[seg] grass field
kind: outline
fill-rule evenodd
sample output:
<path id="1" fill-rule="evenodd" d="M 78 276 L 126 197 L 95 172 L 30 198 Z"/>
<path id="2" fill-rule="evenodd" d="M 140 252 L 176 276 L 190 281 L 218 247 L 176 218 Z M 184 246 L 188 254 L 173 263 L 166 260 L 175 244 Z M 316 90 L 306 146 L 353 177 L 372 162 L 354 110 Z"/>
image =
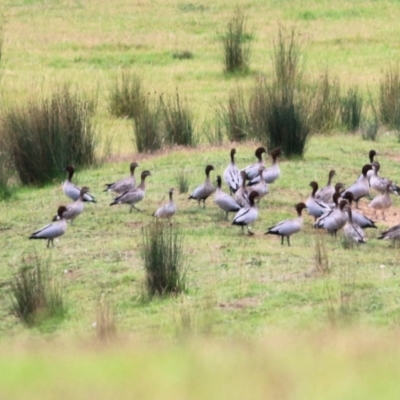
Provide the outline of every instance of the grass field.
<path id="1" fill-rule="evenodd" d="M 173 93 L 176 87 L 190 100 L 199 125 L 209 119 L 237 82 L 251 89 L 257 72 L 271 73 L 271 46 L 280 24 L 296 27 L 305 37 L 306 73 L 318 78 L 326 68 L 345 88 L 358 83 L 363 91 L 377 92 L 383 70 L 400 59 L 398 46 L 400 5 L 397 1 L 304 2 L 249 1 L 244 5 L 254 36 L 249 75 L 228 77 L 223 72 L 220 36 L 236 5 L 229 2 L 121 1 L 6 1 L 2 3 L 4 34 L 1 77 L 2 109 L 20 103 L 38 93 L 49 94 L 53 85 L 66 82 L 83 91 L 99 93 L 97 123 L 102 139 L 112 138 L 111 156 L 99 167 L 76 172 L 75 183 L 89 186 L 99 203 L 85 205 L 85 211 L 49 251 L 44 242 L 26 240 L 33 231 L 48 223 L 58 206 L 66 202 L 59 182 L 42 188 L 21 186 L 10 201 L 0 202 L 0 346 L 3 356 L 0 365 L 0 398 L 124 398 L 224 398 L 341 399 L 398 398 L 397 348 L 400 302 L 398 250 L 389 243 L 376 240 L 377 230 L 367 232 L 367 245 L 346 249 L 341 241 L 313 229 L 311 217 L 305 216 L 305 229 L 291 239 L 292 247 L 281 246 L 279 238 L 263 235 L 267 228 L 280 220 L 294 216 L 294 204 L 307 199 L 311 179 L 325 185 L 329 169 L 336 169 L 337 180 L 349 185 L 358 177 L 372 147 L 379 153 L 382 174 L 397 180 L 400 144 L 396 133 L 382 129 L 376 142 L 363 141 L 359 134 L 316 135 L 310 139 L 304 159 L 281 160 L 282 175 L 259 205 L 260 215 L 253 227 L 255 235 L 249 238 L 224 220 L 224 215 L 209 198 L 205 211 L 183 194 L 174 196 L 179 209 L 173 223 L 184 233 L 188 270 L 188 292 L 181 296 L 148 301 L 143 294 L 142 229 L 148 225 L 157 206 L 167 199 L 169 187 L 177 187 L 176 172 L 184 169 L 190 176 L 190 191 L 204 180 L 204 167 L 213 164 L 212 180 L 227 167 L 231 145 L 209 146 L 204 138 L 196 149 L 175 148 L 154 154 L 135 154 L 131 121 L 111 118 L 108 112 L 108 92 L 121 67 L 140 73 L 149 91 Z M 36 255 L 47 261 L 64 288 L 67 314 L 63 320 L 50 320 L 28 329 L 11 313 L 8 281 L 24 260 Z M 128 206 L 108 207 L 113 197 L 102 192 L 104 185 L 128 174 L 128 164 L 134 160 L 151 172 L 141 213 L 128 213 Z M 115 315 L 118 334 L 115 343 L 104 348 L 96 339 L 96 312 L 101 298 L 106 299 Z M 257 142 L 236 143 L 238 166 L 243 167 L 253 162 Z M 396 197 L 385 222 L 377 218 L 378 232 L 399 222 L 400 200 Z M 317 272 L 316 242 L 324 246 L 329 273 Z M 195 57 L 190 60 L 173 59 L 173 52 L 191 50 Z M 373 216 L 364 199 L 360 205 L 369 216 Z"/>

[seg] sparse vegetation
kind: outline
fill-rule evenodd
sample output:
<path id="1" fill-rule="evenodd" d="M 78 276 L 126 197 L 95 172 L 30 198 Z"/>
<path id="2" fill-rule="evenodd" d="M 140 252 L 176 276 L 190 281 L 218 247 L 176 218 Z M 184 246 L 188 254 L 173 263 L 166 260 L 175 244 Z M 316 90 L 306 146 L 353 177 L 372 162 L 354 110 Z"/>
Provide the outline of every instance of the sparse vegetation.
<path id="1" fill-rule="evenodd" d="M 109 342 L 115 339 L 117 334 L 116 323 L 115 315 L 113 310 L 108 301 L 104 295 L 102 295 L 98 302 L 97 306 L 95 327 L 98 339 L 102 342 Z"/>
<path id="2" fill-rule="evenodd" d="M 176 173 L 176 180 L 178 187 L 179 192 L 180 194 L 187 193 L 189 189 L 190 180 L 189 175 L 189 173 L 183 168 L 179 169 Z"/>
<path id="3" fill-rule="evenodd" d="M 346 96 L 342 97 L 340 100 L 340 112 L 342 125 L 350 132 L 353 132 L 360 128 L 362 119 L 363 100 L 359 92 L 357 87 L 352 87 L 354 88 L 349 89 Z"/>
<path id="4" fill-rule="evenodd" d="M 247 32 L 247 25 L 246 27 L 247 18 L 242 8 L 237 6 L 232 17 L 228 23 L 225 31 L 222 36 L 222 41 L 224 52 L 224 61 L 225 71 L 230 73 L 235 72 L 244 72 L 248 71 L 250 58 L 251 44 L 250 38 L 252 37 L 251 33 Z"/>
<path id="5" fill-rule="evenodd" d="M 63 318 L 66 311 L 63 292 L 62 288 L 54 278 L 49 267 L 49 260 L 45 261 L 35 254 L 24 259 L 22 265 L 10 280 L 12 311 L 22 322 L 29 326 L 39 324 L 47 319 L 56 317 Z"/>
<path id="6" fill-rule="evenodd" d="M 245 100 L 243 88 L 239 86 L 237 86 L 236 90 L 230 93 L 227 107 L 222 106 L 220 115 L 221 123 L 225 128 L 228 137 L 230 141 L 237 141 L 239 142 L 248 139 L 251 135 L 251 118 L 249 110 Z"/>
<path id="7" fill-rule="evenodd" d="M 97 139 L 93 121 L 96 105 L 95 100 L 85 99 L 81 96 L 73 93 L 67 85 L 55 89 L 50 99 L 42 99 L 34 98 L 24 105 L 16 105 L 5 110 L 2 123 L 0 128 L 3 141 L 6 145 L 8 154 L 12 154 L 12 162 L 20 180 L 24 184 L 44 184 L 50 182 L 54 179 L 64 177 L 63 169 L 68 163 L 80 167 L 93 165 L 96 160 L 96 151 Z"/>
<path id="8" fill-rule="evenodd" d="M 174 226 L 169 226 L 161 222 L 157 221 L 143 229 L 143 251 L 142 255 L 145 268 L 146 289 L 149 296 L 160 295 L 176 295 L 186 290 L 186 263 L 184 251 L 183 236 L 182 232 Z"/>
<path id="9" fill-rule="evenodd" d="M 171 145 L 177 145 L 194 146 L 196 143 L 194 128 L 193 116 L 186 99 L 182 101 L 178 92 L 178 90 L 173 98 L 164 98 L 164 96 L 160 98 L 163 118 L 164 136 L 165 142 Z"/>
<path id="10" fill-rule="evenodd" d="M 392 67 L 386 71 L 383 78 L 380 83 L 379 112 L 381 122 L 393 129 L 400 130 L 400 72 L 399 68 Z"/>
<path id="11" fill-rule="evenodd" d="M 115 80 L 109 91 L 109 110 L 111 115 L 118 117 L 134 118 L 140 114 L 140 110 L 145 96 L 143 92 L 142 83 L 142 79 L 136 74 L 128 70 L 122 70 L 120 75 Z"/>

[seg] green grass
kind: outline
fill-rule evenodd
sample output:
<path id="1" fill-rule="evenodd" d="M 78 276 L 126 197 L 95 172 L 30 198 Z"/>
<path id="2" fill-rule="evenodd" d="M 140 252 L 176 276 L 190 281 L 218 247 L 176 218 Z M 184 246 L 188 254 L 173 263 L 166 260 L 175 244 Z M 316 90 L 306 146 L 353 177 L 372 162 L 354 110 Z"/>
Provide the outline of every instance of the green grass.
<path id="1" fill-rule="evenodd" d="M 141 257 L 141 228 L 147 225 L 171 186 L 177 189 L 176 172 L 184 169 L 190 178 L 189 193 L 204 180 L 204 166 L 213 163 L 212 181 L 228 165 L 230 145 L 207 148 L 203 137 L 197 150 L 176 148 L 153 155 L 136 155 L 131 121 L 111 118 L 108 111 L 108 90 L 123 66 L 141 74 L 147 91 L 172 95 L 176 90 L 189 101 L 196 120 L 211 122 L 217 105 L 226 103 L 238 80 L 244 89 L 252 88 L 258 73 L 271 74 L 272 44 L 280 24 L 295 26 L 308 39 L 304 55 L 307 75 L 317 78 L 327 69 L 331 77 L 338 77 L 343 90 L 357 86 L 377 97 L 382 70 L 399 60 L 400 5 L 399 1 L 367 1 L 307 2 L 303 0 L 251 2 L 244 5 L 249 24 L 254 30 L 249 75 L 224 76 L 219 38 L 236 5 L 225 0 L 214 2 L 155 1 L 151 2 L 93 1 L 84 2 L 7 0 L 0 6 L 5 19 L 1 66 L 1 109 L 10 104 L 21 104 L 36 90 L 48 95 L 56 84 L 68 83 L 82 91 L 99 93 L 97 121 L 103 138 L 113 138 L 109 160 L 100 167 L 78 171 L 77 183 L 89 186 L 99 203 L 91 204 L 49 251 L 42 241 L 28 241 L 29 234 L 48 223 L 59 205 L 67 203 L 58 181 L 43 188 L 19 188 L 10 201 L 0 203 L 0 345 L 3 355 L 0 365 L 0 398 L 44 399 L 58 397 L 78 399 L 92 397 L 102 399 L 135 395 L 139 398 L 286 398 L 311 399 L 398 398 L 398 357 L 396 333 L 400 322 L 398 249 L 375 239 L 377 232 L 368 231 L 367 245 L 344 250 L 340 241 L 322 234 L 332 271 L 323 277 L 312 273 L 315 263 L 315 234 L 310 217 L 306 216 L 304 231 L 291 238 L 292 247 L 281 246 L 278 238 L 263 235 L 268 227 L 285 218 L 294 216 L 294 204 L 307 198 L 311 179 L 325 184 L 327 172 L 334 167 L 339 180 L 349 185 L 356 179 L 371 147 L 378 151 L 383 175 L 396 179 L 399 171 L 399 144 L 395 133 L 381 132 L 376 142 L 363 141 L 359 134 L 311 137 L 303 159 L 281 162 L 282 175 L 260 206 L 260 216 L 253 226 L 255 237 L 241 236 L 239 228 L 231 226 L 209 198 L 205 211 L 186 199 L 188 194 L 173 195 L 179 209 L 173 223 L 186 233 L 189 260 L 187 276 L 189 292 L 179 297 L 149 300 L 143 298 L 144 272 Z M 10 312 L 8 280 L 23 257 L 36 251 L 43 258 L 51 254 L 51 269 L 62 282 L 68 299 L 68 314 L 61 324 L 28 330 Z M 151 171 L 142 213 L 128 213 L 128 206 L 109 207 L 112 197 L 103 191 L 103 185 L 127 175 L 127 165 L 134 160 Z M 97 337 L 93 327 L 100 298 L 104 296 L 113 308 L 118 339 L 113 348 L 100 352 L 90 344 Z M 237 164 L 242 167 L 254 162 L 254 150 L 259 143 L 248 142 L 237 145 Z M 191 60 L 175 60 L 172 55 L 184 48 L 194 54 Z M 400 200 L 393 198 L 392 224 L 398 223 Z M 389 225 L 378 221 L 379 232 Z"/>

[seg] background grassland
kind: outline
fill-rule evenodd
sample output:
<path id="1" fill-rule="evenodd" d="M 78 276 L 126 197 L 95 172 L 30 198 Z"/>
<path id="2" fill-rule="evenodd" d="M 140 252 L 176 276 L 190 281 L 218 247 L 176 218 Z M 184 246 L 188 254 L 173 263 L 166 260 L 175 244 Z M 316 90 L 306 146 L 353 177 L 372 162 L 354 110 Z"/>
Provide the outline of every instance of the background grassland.
<path id="1" fill-rule="evenodd" d="M 238 81 L 251 89 L 256 73 L 270 73 L 272 44 L 280 24 L 295 27 L 304 35 L 306 73 L 318 78 L 327 69 L 346 88 L 356 84 L 376 95 L 383 70 L 399 61 L 400 5 L 399 1 L 249 1 L 243 4 L 254 35 L 249 76 L 224 76 L 220 37 L 236 5 L 226 1 L 63 1 L 5 0 L 0 7 L 4 16 L 4 40 L 1 77 L 1 108 L 22 102 L 36 93 L 50 94 L 54 84 L 69 83 L 83 91 L 99 93 L 97 122 L 103 138 L 113 137 L 112 155 L 107 163 L 97 168 L 77 172 L 75 183 L 89 186 L 99 203 L 85 205 L 85 212 L 49 252 L 43 243 L 26 240 L 30 233 L 48 223 L 58 205 L 67 202 L 58 183 L 42 188 L 20 188 L 12 201 L 0 202 L 0 333 L 2 348 L 0 398 L 23 397 L 29 389 L 32 398 L 54 398 L 55 393 L 64 398 L 113 398 L 117 386 L 122 396 L 133 393 L 142 398 L 195 398 L 302 398 L 370 398 L 397 398 L 397 335 L 400 313 L 398 250 L 376 240 L 377 232 L 368 232 L 368 243 L 362 247 L 344 250 L 340 241 L 321 234 L 329 262 L 330 274 L 315 273 L 315 245 L 318 235 L 307 216 L 304 231 L 292 238 L 292 248 L 282 247 L 278 238 L 263 236 L 268 226 L 294 215 L 294 204 L 307 198 L 311 179 L 324 184 L 329 170 L 335 167 L 337 179 L 349 185 L 356 179 L 371 147 L 378 151 L 384 176 L 398 177 L 399 145 L 395 133 L 381 132 L 376 143 L 362 141 L 359 135 L 314 136 L 303 159 L 281 162 L 282 176 L 271 188 L 271 193 L 260 204 L 260 217 L 254 225 L 255 237 L 247 238 L 223 219 L 224 215 L 208 200 L 206 210 L 200 210 L 183 195 L 175 195 L 179 210 L 174 223 L 186 233 L 189 293 L 176 298 L 146 300 L 143 295 L 143 265 L 141 259 L 141 228 L 150 222 L 151 214 L 166 197 L 170 187 L 176 186 L 176 171 L 183 168 L 190 173 L 190 191 L 204 180 L 204 166 L 211 163 L 221 175 L 228 162 L 230 145 L 171 150 L 152 155 L 135 154 L 131 121 L 112 119 L 108 113 L 108 92 L 121 68 L 130 68 L 141 75 L 148 91 L 173 94 L 176 88 L 187 97 L 200 124 L 213 116 L 215 108 L 226 99 Z M 9 312 L 8 280 L 24 258 L 35 253 L 47 259 L 65 287 L 68 316 L 60 323 L 50 323 L 28 330 Z M 101 192 L 103 185 L 128 174 L 128 165 L 134 159 L 151 172 L 142 212 L 129 214 L 127 206 L 108 207 L 112 196 Z M 94 342 L 96 311 L 100 297 L 106 297 L 115 313 L 118 335 L 138 338 L 119 342 L 116 347 L 98 354 L 90 345 L 79 347 L 70 342 Z M 241 168 L 253 162 L 256 143 L 237 144 L 237 163 Z M 378 222 L 379 231 L 398 222 L 400 200 L 396 198 L 387 223 Z M 193 60 L 177 60 L 172 56 L 175 51 L 193 51 Z M 41 343 L 42 337 L 54 339 L 57 347 L 72 346 L 60 352 Z M 155 338 L 170 339 L 152 348 Z M 173 340 L 183 341 L 183 346 L 169 345 Z M 182 339 L 192 335 L 201 337 L 187 342 Z M 233 340 L 221 343 L 219 339 L 229 336 Z"/>

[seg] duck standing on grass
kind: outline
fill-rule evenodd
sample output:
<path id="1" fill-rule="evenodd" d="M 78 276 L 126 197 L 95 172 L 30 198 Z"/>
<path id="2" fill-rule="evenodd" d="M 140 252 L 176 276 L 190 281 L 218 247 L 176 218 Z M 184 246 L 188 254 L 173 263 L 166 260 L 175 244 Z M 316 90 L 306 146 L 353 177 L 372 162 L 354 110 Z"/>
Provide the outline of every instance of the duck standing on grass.
<path id="1" fill-rule="evenodd" d="M 257 177 L 259 172 L 259 167 L 263 165 L 264 165 L 263 159 L 262 158 L 262 154 L 266 152 L 265 148 L 264 147 L 260 147 L 256 149 L 255 154 L 256 157 L 258 161 L 255 163 L 248 166 L 241 170 L 241 171 L 245 172 L 247 180 L 251 180 Z"/>
<path id="2" fill-rule="evenodd" d="M 128 177 L 119 180 L 113 183 L 107 184 L 104 185 L 108 187 L 103 191 L 105 192 L 109 191 L 110 192 L 114 192 L 118 194 L 121 194 L 127 191 L 134 189 L 136 185 L 136 180 L 134 174 L 136 168 L 139 167 L 139 164 L 133 161 L 130 165 L 130 169 L 131 175 Z"/>
<path id="3" fill-rule="evenodd" d="M 290 246 L 290 236 L 300 231 L 303 227 L 303 221 L 302 212 L 306 207 L 305 203 L 300 203 L 296 204 L 295 208 L 297 212 L 297 218 L 285 220 L 279 223 L 272 227 L 268 228 L 268 231 L 264 234 L 271 234 L 281 236 L 281 245 L 285 244 L 284 243 L 284 239 L 286 236 L 288 246 Z"/>
<path id="4" fill-rule="evenodd" d="M 333 196 L 336 191 L 335 188 L 332 183 L 332 179 L 335 174 L 336 174 L 335 170 L 331 170 L 328 175 L 328 181 L 326 186 L 317 191 L 315 195 L 316 199 L 322 201 L 326 203 L 330 203 L 332 200 Z"/>
<path id="5" fill-rule="evenodd" d="M 73 165 L 69 165 L 65 167 L 65 171 L 67 171 L 68 175 L 67 179 L 63 184 L 62 188 L 65 195 L 74 201 L 75 201 L 79 198 L 81 190 L 80 188 L 76 186 L 72 183 L 72 179 L 74 172 L 75 171 Z M 86 202 L 91 202 L 96 203 L 96 201 L 94 197 L 87 193 L 84 194 L 83 201 Z"/>
<path id="6" fill-rule="evenodd" d="M 316 199 L 315 196 L 316 191 L 317 193 L 318 187 L 318 183 L 315 181 L 313 181 L 308 185 L 312 187 L 312 192 L 305 203 L 308 211 L 310 215 L 314 217 L 315 221 L 320 217 L 326 212 L 329 212 L 331 209 L 328 204 L 325 203 Z"/>
<path id="7" fill-rule="evenodd" d="M 399 240 L 400 240 L 400 224 L 399 224 L 392 227 L 386 231 L 382 232 L 380 236 L 378 238 L 379 240 L 384 239 L 389 239 L 394 241 Z"/>
<path id="8" fill-rule="evenodd" d="M 257 219 L 258 215 L 258 210 L 255 204 L 255 198 L 259 196 L 257 191 L 252 191 L 249 195 L 249 205 L 239 210 L 235 216 L 233 220 L 232 224 L 242 226 L 242 232 L 245 225 L 248 231 L 248 235 L 252 235 L 255 234 L 249 230 L 249 225 Z"/>
<path id="9" fill-rule="evenodd" d="M 236 192 L 240 187 L 242 183 L 242 179 L 240 174 L 240 170 L 238 168 L 235 163 L 234 157 L 236 153 L 236 148 L 232 148 L 230 153 L 231 161 L 225 170 L 223 176 L 226 183 L 229 186 L 231 194 Z"/>
<path id="10" fill-rule="evenodd" d="M 377 210 L 381 210 L 383 219 L 385 222 L 385 210 L 386 210 L 391 207 L 392 203 L 392 201 L 390 197 L 390 187 L 392 186 L 392 182 L 388 181 L 385 192 L 382 194 L 375 197 L 367 206 L 373 208 L 375 212 L 375 216 L 376 216 Z"/>
<path id="11" fill-rule="evenodd" d="M 84 186 L 81 189 L 79 198 L 73 203 L 66 206 L 66 210 L 63 215 L 63 216 L 66 220 L 70 220 L 72 225 L 75 218 L 76 218 L 82 213 L 84 209 L 84 205 L 83 200 L 85 194 L 89 192 L 89 188 Z M 60 217 L 56 216 L 55 216 L 53 220 L 57 219 Z"/>
<path id="12" fill-rule="evenodd" d="M 203 200 L 203 208 L 205 208 L 205 202 L 208 197 L 214 192 L 214 187 L 210 180 L 210 171 L 214 170 L 214 167 L 211 165 L 207 165 L 205 169 L 206 179 L 204 183 L 195 188 L 191 195 L 190 195 L 188 199 L 194 199 L 198 201 L 199 208 L 201 200 Z"/>
<path id="13" fill-rule="evenodd" d="M 159 218 L 164 218 L 169 220 L 171 225 L 171 219 L 174 214 L 175 214 L 177 209 L 175 204 L 173 200 L 173 194 L 174 190 L 172 187 L 169 192 L 169 202 L 163 205 L 156 210 L 153 214 L 154 217 Z"/>
<path id="14" fill-rule="evenodd" d="M 141 201 L 145 196 L 145 181 L 146 177 L 151 176 L 150 171 L 146 170 L 141 173 L 141 183 L 135 188 L 131 190 L 125 192 L 114 200 L 110 205 L 111 206 L 118 204 L 126 204 L 130 205 L 130 214 L 134 208 L 138 211 L 142 211 L 136 207 L 135 208 L 135 204 Z"/>
<path id="15" fill-rule="evenodd" d="M 54 222 L 32 233 L 29 239 L 44 239 L 48 240 L 47 245 L 48 249 L 51 242 L 54 248 L 54 244 L 53 240 L 58 237 L 62 236 L 66 231 L 67 227 L 67 223 L 64 214 L 67 210 L 65 206 L 59 206 L 56 217 L 53 218 Z"/>
<path id="16" fill-rule="evenodd" d="M 225 219 L 227 220 L 228 218 L 228 213 L 231 212 L 237 212 L 239 211 L 241 207 L 235 200 L 235 199 L 226 193 L 223 192 L 221 188 L 222 180 L 221 182 L 221 178 L 218 174 L 217 179 L 217 186 L 216 190 L 214 194 L 214 201 L 221 209 L 225 211 L 226 215 Z"/>
<path id="17" fill-rule="evenodd" d="M 360 178 L 354 183 L 344 191 L 343 191 L 341 195 L 343 198 L 345 194 L 350 191 L 353 195 L 354 200 L 356 204 L 356 208 L 358 209 L 358 203 L 361 198 L 367 196 L 369 193 L 369 187 L 370 189 L 369 182 L 368 173 L 371 169 L 372 171 L 372 166 L 369 164 L 367 164 L 363 166 L 362 170 L 362 174 Z"/>
<path id="18" fill-rule="evenodd" d="M 365 241 L 365 237 L 364 232 L 360 226 L 355 223 L 354 222 L 352 216 L 352 211 L 350 205 L 346 205 L 344 209 L 344 211 L 348 213 L 348 219 L 346 223 L 343 228 L 344 235 L 346 239 L 352 242 L 355 242 L 359 244 L 362 243 L 366 243 Z"/>
<path id="19" fill-rule="evenodd" d="M 272 164 L 270 167 L 264 169 L 262 174 L 265 182 L 268 184 L 272 183 L 280 177 L 280 173 L 281 173 L 279 165 L 277 161 L 277 158 L 283 154 L 280 148 L 277 148 L 272 151 L 271 150 Z M 260 177 L 261 176 L 257 175 L 253 178 L 249 180 L 249 186 L 252 186 L 260 182 Z"/>

